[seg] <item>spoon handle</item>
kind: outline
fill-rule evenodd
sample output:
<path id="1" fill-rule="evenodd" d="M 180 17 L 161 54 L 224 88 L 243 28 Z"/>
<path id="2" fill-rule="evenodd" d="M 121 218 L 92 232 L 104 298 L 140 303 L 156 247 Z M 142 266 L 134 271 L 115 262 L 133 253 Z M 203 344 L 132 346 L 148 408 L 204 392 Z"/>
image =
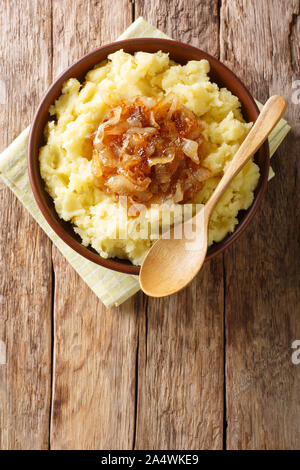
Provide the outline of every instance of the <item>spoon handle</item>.
<path id="1" fill-rule="evenodd" d="M 205 211 L 208 216 L 211 213 L 218 201 L 225 191 L 232 180 L 255 153 L 263 143 L 282 116 L 286 107 L 285 101 L 281 96 L 275 95 L 268 99 L 261 112 L 250 131 L 233 158 L 213 194 L 205 206 Z"/>

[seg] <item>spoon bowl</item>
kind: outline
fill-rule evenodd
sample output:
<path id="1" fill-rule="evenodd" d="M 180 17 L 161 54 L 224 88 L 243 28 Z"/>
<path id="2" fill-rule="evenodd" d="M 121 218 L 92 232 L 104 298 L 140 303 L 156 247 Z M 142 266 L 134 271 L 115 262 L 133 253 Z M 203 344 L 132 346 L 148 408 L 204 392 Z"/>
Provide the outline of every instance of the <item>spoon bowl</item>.
<path id="1" fill-rule="evenodd" d="M 170 230 L 170 239 L 160 239 L 152 247 L 147 255 L 141 268 L 140 279 L 140 283 L 143 291 L 147 294 L 154 297 L 162 297 L 171 295 L 187 286 L 197 274 L 200 268 L 203 264 L 206 256 L 208 239 L 208 221 L 205 210 L 204 206 L 193 219 L 185 223 L 184 226 L 192 225 L 192 230 L 182 230 L 194 236 L 190 238 L 174 239 L 174 230 Z M 185 260 L 183 265 L 181 260 Z"/>

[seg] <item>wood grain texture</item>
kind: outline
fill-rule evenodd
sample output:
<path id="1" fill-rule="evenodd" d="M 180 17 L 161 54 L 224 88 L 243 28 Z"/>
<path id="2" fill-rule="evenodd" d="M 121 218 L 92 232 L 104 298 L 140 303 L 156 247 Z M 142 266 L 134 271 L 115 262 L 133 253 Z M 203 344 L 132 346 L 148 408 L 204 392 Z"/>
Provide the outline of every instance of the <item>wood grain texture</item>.
<path id="1" fill-rule="evenodd" d="M 137 329 L 134 308 L 134 299 L 130 299 L 118 309 L 105 309 L 102 304 L 90 291 L 57 251 L 54 257 L 56 283 L 55 294 L 55 307 L 54 334 L 55 340 L 53 397 L 51 431 L 51 449 L 131 449 L 134 437 L 134 421 Z"/>
<path id="2" fill-rule="evenodd" d="M 52 0 L 53 18 L 53 49 L 55 52 L 53 55 L 53 69 L 54 77 L 59 74 L 72 63 L 78 59 L 83 55 L 102 45 L 116 40 L 119 35 L 129 26 L 132 20 L 132 6 L 130 1 L 126 0 L 119 0 L 114 2 L 110 0 L 88 0 L 84 1 L 76 0 Z"/>
<path id="3" fill-rule="evenodd" d="M 44 449 L 48 447 L 51 368 L 50 351 L 51 347 L 51 244 L 48 238 L 6 186 L 0 182 L 0 339 L 6 350 L 6 364 L 0 365 L 0 449 Z M 42 94 L 51 82 L 51 12 L 46 3 L 34 0 L 21 0 L 17 2 L 2 0 L 0 4 L 0 74 L 1 102 L 0 106 L 1 150 L 13 140 L 24 127 L 28 125 Z"/>
<path id="4" fill-rule="evenodd" d="M 202 49 L 217 57 L 219 56 L 219 4 L 218 0 L 178 0 L 174 1 L 164 0 L 135 0 L 135 18 L 141 16 L 162 31 L 174 39 L 193 45 Z"/>
<path id="5" fill-rule="evenodd" d="M 51 449 L 131 449 L 134 437 L 134 420 L 137 330 L 133 299 L 116 309 L 107 310 L 57 250 L 53 249 L 53 256 L 55 275 L 54 323 L 54 374 L 51 428 Z M 55 76 L 71 63 L 85 53 L 107 42 L 115 40 L 131 23 L 131 5 L 128 1 L 111 2 L 107 0 L 86 2 L 70 0 L 65 1 L 53 0 L 53 47 L 55 51 L 53 62 L 53 71 Z"/>
<path id="6" fill-rule="evenodd" d="M 137 408 L 137 425 L 135 449 L 220 449 L 223 444 L 223 290 L 223 279 L 219 261 L 215 260 L 205 266 L 201 275 L 187 289 L 167 299 L 147 299 L 140 294 L 138 307 L 139 315 L 139 338 Z M 144 301 L 144 313 L 142 317 L 143 305 Z M 212 289 L 213 284 L 217 290 Z"/>
<path id="7" fill-rule="evenodd" d="M 147 299 L 139 302 L 139 339 L 137 407 L 137 427 L 135 449 L 182 449 L 223 448 L 223 309 L 223 271 L 222 256 L 207 265 L 200 274 L 185 291 L 166 299 Z M 136 1 L 135 11 L 137 16 L 143 16 L 146 20 L 160 28 L 172 38 L 191 43 L 217 55 L 219 45 L 218 2 L 154 1 Z"/>
<path id="8" fill-rule="evenodd" d="M 221 16 L 221 59 L 234 68 L 239 76 L 248 84 L 253 95 L 262 100 L 275 93 L 281 93 L 288 103 L 286 118 L 292 127 L 292 131 L 281 146 L 272 164 L 277 175 L 270 183 L 261 208 L 246 233 L 225 253 L 226 307 L 226 363 L 227 427 L 227 448 L 232 449 L 298 449 L 300 440 L 300 368 L 291 363 L 292 341 L 300 338 L 299 307 L 299 233 L 299 143 L 299 106 L 292 103 L 292 77 L 300 77 L 299 48 L 299 1 L 282 2 L 274 0 L 268 2 L 222 1 Z"/>
<path id="9" fill-rule="evenodd" d="M 299 132 L 299 105 L 292 103 L 292 80 L 300 80 L 299 1 L 223 0 L 135 0 L 85 0 L 0 0 L 0 98 L 1 150 L 30 122 L 42 94 L 55 76 L 84 53 L 113 40 L 137 17 L 141 16 L 174 38 L 193 44 L 220 58 L 240 76 L 259 100 L 265 101 L 271 93 L 281 93 L 288 102 L 287 118 L 293 128 L 273 161 L 276 177 L 270 184 L 262 206 L 248 230 L 224 255 L 210 262 L 186 290 L 168 299 L 153 300 L 140 293 L 117 309 L 106 309 L 74 271 L 8 189 L 0 182 L 0 449 L 7 449 L 90 449 L 218 449 L 224 447 L 231 449 L 300 448 L 300 367 L 291 363 L 292 341 L 300 338 L 299 309 L 299 172 L 297 168 L 300 139 Z M 53 313 L 53 363 L 51 359 L 51 309 Z M 7 358 L 6 364 L 1 364 L 4 342 Z M 52 378 L 52 401 L 50 407 L 50 390 Z M 52 280 L 52 261 L 55 275 Z"/>

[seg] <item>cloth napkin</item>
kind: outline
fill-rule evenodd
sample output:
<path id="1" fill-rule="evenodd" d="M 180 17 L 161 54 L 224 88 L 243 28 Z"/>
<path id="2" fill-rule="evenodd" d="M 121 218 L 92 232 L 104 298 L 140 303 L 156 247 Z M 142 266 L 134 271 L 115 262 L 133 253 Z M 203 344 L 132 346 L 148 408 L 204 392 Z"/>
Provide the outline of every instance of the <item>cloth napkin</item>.
<path id="1" fill-rule="evenodd" d="M 87 260 L 78 254 L 65 244 L 56 234 L 48 224 L 38 207 L 36 203 L 29 183 L 27 170 L 26 155 L 26 148 L 29 131 L 29 127 L 22 132 L 0 156 L 0 174 L 2 179 L 31 214 L 77 272 L 93 291 L 102 301 L 106 307 L 117 306 L 133 295 L 140 289 L 138 277 L 133 275 L 128 275 L 112 271 L 97 265 Z M 148 23 L 142 18 L 138 18 L 118 39 L 122 39 L 138 37 L 154 37 L 169 38 L 165 34 Z M 270 151 L 271 156 L 272 156 L 291 128 L 283 118 L 275 128 L 269 137 Z M 274 176 L 273 170 L 271 170 L 269 179 Z M 258 106 L 263 106 L 259 102 Z"/>

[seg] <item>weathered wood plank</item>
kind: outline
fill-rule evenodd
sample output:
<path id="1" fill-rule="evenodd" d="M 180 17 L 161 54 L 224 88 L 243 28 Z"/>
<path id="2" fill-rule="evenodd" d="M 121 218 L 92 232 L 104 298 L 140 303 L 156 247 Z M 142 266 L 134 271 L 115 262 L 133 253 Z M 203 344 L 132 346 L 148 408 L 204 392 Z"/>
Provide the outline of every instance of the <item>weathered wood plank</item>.
<path id="1" fill-rule="evenodd" d="M 51 244 L 47 237 L 4 184 L 0 184 L 0 340 L 6 351 L 6 364 L 0 364 L 0 449 L 44 449 L 48 447 L 51 367 Z M 29 124 L 41 96 L 51 81 L 51 9 L 47 3 L 36 0 L 21 0 L 17 2 L 2 0 L 0 4 L 0 72 L 1 102 L 0 106 L 1 150 L 12 141 L 22 129 Z"/>
<path id="2" fill-rule="evenodd" d="M 223 272 L 222 256 L 206 265 L 198 277 L 185 291 L 166 299 L 146 299 L 140 295 L 140 301 L 137 307 L 139 312 L 139 335 L 137 417 L 135 449 L 181 449 L 222 448 L 223 442 Z M 166 1 L 138 1 L 135 8 L 136 16 L 140 15 L 175 39 L 194 44 L 217 56 L 219 48 L 218 1 L 194 2 L 180 1 L 171 3 Z"/>
<path id="3" fill-rule="evenodd" d="M 221 263 L 215 260 L 205 266 L 201 275 L 184 291 L 166 300 L 147 300 L 144 318 L 140 317 L 138 374 L 138 395 L 136 449 L 185 449 L 222 448 L 223 437 L 223 293 Z"/>
<path id="4" fill-rule="evenodd" d="M 299 1 L 282 2 L 278 0 L 248 2 L 239 0 L 231 1 L 222 1 L 221 18 L 221 59 L 231 66 L 245 82 L 256 97 L 263 101 L 273 93 L 280 93 L 287 99 L 288 105 L 286 116 L 293 129 L 272 163 L 276 173 L 275 179 L 271 181 L 261 208 L 245 235 L 226 252 L 225 258 L 226 300 L 226 377 L 228 430 L 227 446 L 231 449 L 298 449 L 300 440 L 300 402 L 299 398 L 300 382 L 300 367 L 292 364 L 291 358 L 293 341 L 300 338 L 299 309 L 299 245 L 297 238 L 299 231 L 299 175 L 297 171 L 299 147 L 299 105 L 293 104 L 291 100 L 293 79 L 299 78 L 300 71 L 299 54 Z"/>
<path id="5" fill-rule="evenodd" d="M 217 57 L 219 56 L 219 10 L 218 1 L 202 0 L 180 0 L 175 2 L 171 2 L 167 0 L 135 0 L 135 18 L 141 16 L 162 31 L 174 39 L 193 45 L 202 49 Z"/>
<path id="6" fill-rule="evenodd" d="M 133 299 L 116 309 L 107 310 L 74 271 L 56 249 L 54 249 L 55 291 L 54 333 L 55 337 L 54 352 L 54 377 L 51 431 L 51 449 L 67 449 L 131 449 L 134 436 L 135 378 L 137 330 Z M 53 17 L 53 44 L 54 54 L 53 67 L 55 75 L 80 56 L 102 44 L 116 39 L 131 22 L 131 4 L 124 0 L 118 2 L 69 0 L 64 2 L 54 0 Z"/>
<path id="7" fill-rule="evenodd" d="M 102 304 L 90 291 L 57 251 L 54 256 L 55 274 L 55 316 L 54 329 L 55 335 L 53 401 L 52 410 L 51 449 L 131 449 L 134 435 L 135 373 L 137 331 L 133 298 L 128 301 L 118 309 L 105 309 Z"/>

